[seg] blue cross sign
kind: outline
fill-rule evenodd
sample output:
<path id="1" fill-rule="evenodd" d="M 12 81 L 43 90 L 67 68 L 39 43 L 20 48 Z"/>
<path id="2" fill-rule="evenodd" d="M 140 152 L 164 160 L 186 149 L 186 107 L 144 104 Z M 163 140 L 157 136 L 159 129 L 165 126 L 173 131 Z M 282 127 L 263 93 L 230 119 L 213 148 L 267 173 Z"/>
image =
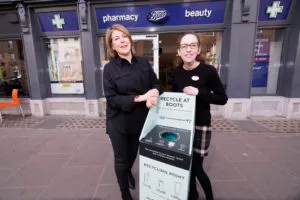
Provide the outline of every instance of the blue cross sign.
<path id="1" fill-rule="evenodd" d="M 79 29 L 78 19 L 77 12 L 75 11 L 57 11 L 53 12 L 42 12 L 37 14 L 40 24 L 42 32 L 54 32 L 73 31 L 78 31 Z"/>
<path id="2" fill-rule="evenodd" d="M 293 0 L 260 0 L 259 20 L 260 21 L 265 21 L 282 20 L 286 20 L 289 14 L 290 9 L 292 1 Z"/>

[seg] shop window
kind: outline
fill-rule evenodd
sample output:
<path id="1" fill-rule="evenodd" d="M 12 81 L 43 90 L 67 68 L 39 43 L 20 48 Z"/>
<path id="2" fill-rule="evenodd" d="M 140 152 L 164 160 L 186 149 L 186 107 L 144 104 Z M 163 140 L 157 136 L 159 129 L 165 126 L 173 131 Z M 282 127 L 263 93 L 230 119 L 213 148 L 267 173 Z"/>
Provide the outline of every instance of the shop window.
<path id="1" fill-rule="evenodd" d="M 283 36 L 283 29 L 264 29 L 262 30 L 258 30 L 256 36 L 255 53 L 253 67 L 252 76 L 252 80 L 251 95 L 272 95 L 276 94 L 279 74 L 279 70 L 281 65 L 281 56 Z"/>
<path id="2" fill-rule="evenodd" d="M 82 60 L 81 51 L 80 40 L 76 38 L 65 38 L 61 39 L 48 39 L 46 42 L 47 53 L 48 63 L 48 68 L 52 94 L 84 94 L 83 78 L 82 67 Z"/>
<path id="3" fill-rule="evenodd" d="M 9 41 L 0 41 L 0 97 L 7 97 L 11 96 L 12 89 L 19 89 L 19 96 L 29 96 L 29 94 L 27 72 L 25 65 L 23 53 L 23 45 L 21 40 L 13 40 Z"/>

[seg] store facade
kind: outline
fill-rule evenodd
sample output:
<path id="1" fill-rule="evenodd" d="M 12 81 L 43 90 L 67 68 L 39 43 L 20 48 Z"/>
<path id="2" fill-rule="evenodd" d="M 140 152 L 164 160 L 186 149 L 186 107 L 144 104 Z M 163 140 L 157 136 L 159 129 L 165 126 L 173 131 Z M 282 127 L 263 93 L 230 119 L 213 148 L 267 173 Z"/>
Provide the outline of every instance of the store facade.
<path id="1" fill-rule="evenodd" d="M 137 56 L 144 56 L 148 58 L 154 70 L 166 91 L 170 91 L 171 77 L 172 71 L 176 65 L 177 41 L 181 34 L 188 32 L 195 32 L 200 36 L 202 53 L 206 58 L 206 62 L 216 67 L 229 97 L 228 103 L 225 107 L 212 106 L 213 115 L 234 119 L 243 119 L 253 116 L 280 116 L 290 118 L 300 118 L 300 79 L 296 78 L 300 75 L 300 47 L 299 36 L 300 24 L 297 20 L 300 16 L 296 11 L 300 6 L 300 2 L 293 0 L 257 0 L 173 1 L 119 1 L 115 3 L 100 1 L 71 0 L 63 3 L 53 0 L 42 3 L 30 0 L 24 1 L 7 1 L 0 6 L 0 25 L 10 28 L 0 30 L 0 57 L 1 61 L 0 74 L 0 99 L 6 99 L 9 94 L 9 88 L 19 86 L 23 102 L 27 105 L 27 112 L 37 116 L 50 114 L 98 116 L 105 114 L 105 101 L 102 83 L 102 74 L 105 64 L 109 59 L 106 52 L 104 37 L 106 28 L 115 23 L 120 23 L 127 27 L 133 36 L 135 51 Z"/>

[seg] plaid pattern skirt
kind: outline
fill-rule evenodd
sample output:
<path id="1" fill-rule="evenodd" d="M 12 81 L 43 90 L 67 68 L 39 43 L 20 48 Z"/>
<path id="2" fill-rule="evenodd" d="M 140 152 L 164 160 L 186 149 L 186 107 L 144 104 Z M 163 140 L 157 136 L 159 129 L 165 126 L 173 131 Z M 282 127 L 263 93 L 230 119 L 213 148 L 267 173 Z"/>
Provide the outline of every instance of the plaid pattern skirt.
<path id="1" fill-rule="evenodd" d="M 195 126 L 195 132 L 193 149 L 194 153 L 196 153 L 200 154 L 201 157 L 204 157 L 208 155 L 209 150 L 208 150 L 210 145 L 211 139 L 211 126 Z"/>

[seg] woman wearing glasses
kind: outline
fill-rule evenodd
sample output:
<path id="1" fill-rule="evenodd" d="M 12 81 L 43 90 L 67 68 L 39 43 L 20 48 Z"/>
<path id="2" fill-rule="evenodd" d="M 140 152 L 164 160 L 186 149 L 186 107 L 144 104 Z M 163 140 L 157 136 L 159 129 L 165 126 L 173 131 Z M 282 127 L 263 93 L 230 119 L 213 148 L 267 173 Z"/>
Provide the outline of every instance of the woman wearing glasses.
<path id="1" fill-rule="evenodd" d="M 211 123 L 210 104 L 225 105 L 228 99 L 217 72 L 214 67 L 205 63 L 204 59 L 201 59 L 200 53 L 201 49 L 200 40 L 197 34 L 189 33 L 182 36 L 179 41 L 178 48 L 178 54 L 180 58 L 179 66 L 173 71 L 172 88 L 173 92 L 183 92 L 189 95 L 196 95 L 196 108 L 195 131 L 193 154 L 193 159 L 190 185 L 189 200 L 197 200 L 199 196 L 196 187 L 196 176 L 204 191 L 207 200 L 213 200 L 213 194 L 210 180 L 203 168 L 203 160 L 208 154 L 208 148 L 210 144 L 211 136 Z"/>

